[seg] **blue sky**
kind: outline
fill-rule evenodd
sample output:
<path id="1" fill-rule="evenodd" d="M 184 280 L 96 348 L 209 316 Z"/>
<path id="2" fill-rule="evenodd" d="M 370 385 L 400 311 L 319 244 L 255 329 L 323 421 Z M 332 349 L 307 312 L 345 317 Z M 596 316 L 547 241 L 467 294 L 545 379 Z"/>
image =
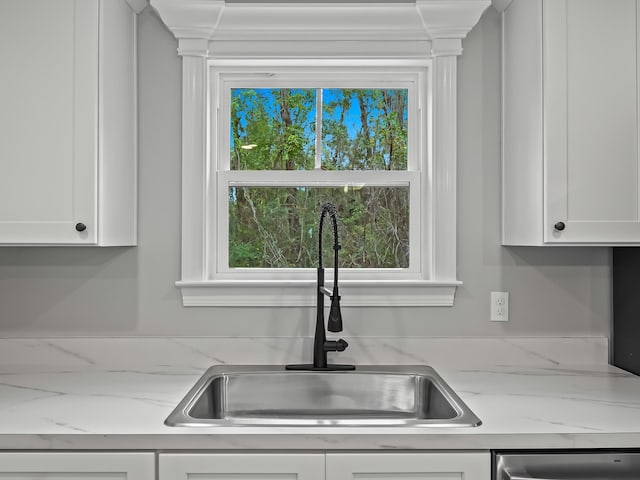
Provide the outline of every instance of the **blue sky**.
<path id="1" fill-rule="evenodd" d="M 360 118 L 359 104 L 355 101 L 352 101 L 348 110 L 344 116 L 344 122 L 350 138 L 355 138 L 356 133 L 361 130 L 362 126 Z M 272 112 L 274 116 L 278 115 L 278 110 L 275 93 L 278 89 L 250 89 L 255 91 L 262 99 L 267 111 Z M 342 89 L 323 89 L 323 103 L 327 105 L 342 97 Z M 305 122 L 309 129 L 315 122 L 315 101 L 313 101 Z M 325 107 L 323 110 L 323 117 L 335 120 L 339 119 L 341 109 L 337 107 L 331 116 Z M 232 97 L 238 97 L 245 89 L 232 89 Z M 301 93 L 302 89 L 291 89 L 291 93 Z M 372 110 L 370 114 L 376 114 L 377 110 Z M 241 124 L 245 125 L 246 121 L 241 119 Z"/>

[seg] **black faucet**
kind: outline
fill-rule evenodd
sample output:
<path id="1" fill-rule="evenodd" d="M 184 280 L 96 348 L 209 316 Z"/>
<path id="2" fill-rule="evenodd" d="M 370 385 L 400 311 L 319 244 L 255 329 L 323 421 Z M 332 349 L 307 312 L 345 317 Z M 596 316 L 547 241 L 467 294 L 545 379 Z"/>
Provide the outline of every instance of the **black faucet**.
<path id="1" fill-rule="evenodd" d="M 338 285 L 338 253 L 341 247 L 338 239 L 337 208 L 332 203 L 325 203 L 322 207 L 320 215 L 318 235 L 317 299 L 317 309 L 314 341 L 313 364 L 287 365 L 286 370 L 306 370 L 321 371 L 354 370 L 355 365 L 327 364 L 327 352 L 334 352 L 343 351 L 348 347 L 348 343 L 343 339 L 335 340 L 327 340 L 324 321 L 324 299 L 325 295 L 331 298 L 329 317 L 327 323 L 327 329 L 332 332 L 341 332 L 343 328 Z M 324 284 L 324 272 L 322 254 L 322 236 L 324 220 L 327 214 L 332 219 L 334 246 L 334 267 L 333 290 L 327 289 Z"/>

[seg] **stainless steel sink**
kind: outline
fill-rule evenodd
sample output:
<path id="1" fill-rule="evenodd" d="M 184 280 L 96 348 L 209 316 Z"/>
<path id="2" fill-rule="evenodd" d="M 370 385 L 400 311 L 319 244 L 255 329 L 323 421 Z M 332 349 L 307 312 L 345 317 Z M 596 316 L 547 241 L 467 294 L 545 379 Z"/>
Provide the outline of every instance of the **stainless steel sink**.
<path id="1" fill-rule="evenodd" d="M 165 421 L 167 426 L 234 426 L 238 425 L 303 426 L 432 426 L 456 427 L 477 426 L 482 423 L 432 368 L 427 366 L 359 366 L 353 371 L 327 372 L 286 371 L 283 366 L 237 366 L 222 365 L 209 368 Z"/>

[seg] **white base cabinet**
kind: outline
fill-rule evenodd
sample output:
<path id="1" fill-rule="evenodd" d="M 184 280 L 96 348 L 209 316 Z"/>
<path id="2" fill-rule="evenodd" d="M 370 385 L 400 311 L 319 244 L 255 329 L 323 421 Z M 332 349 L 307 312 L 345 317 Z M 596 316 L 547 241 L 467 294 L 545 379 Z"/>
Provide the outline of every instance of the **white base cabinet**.
<path id="1" fill-rule="evenodd" d="M 20 452 L 16 453 L 0 453 L 0 480 L 58 480 L 71 478 L 77 480 L 155 480 L 155 457 L 153 453 L 73 453 L 61 452 L 41 453 Z"/>
<path id="2" fill-rule="evenodd" d="M 294 480 L 419 480 L 491 480 L 489 452 L 403 453 L 378 452 L 360 453 L 317 452 L 305 453 L 159 453 L 156 474 L 156 454 L 151 452 L 100 452 L 96 453 L 58 452 L 35 453 L 27 452 L 1 452 L 0 457 L 0 480 L 59 480 L 64 477 L 76 480 Z"/>
<path id="3" fill-rule="evenodd" d="M 513 0 L 503 13 L 503 146 L 502 183 L 503 245 L 640 245 L 640 163 L 639 159 L 640 39 L 638 32 L 640 9 L 637 0 Z"/>
<path id="4" fill-rule="evenodd" d="M 203 479 L 232 480 L 396 480 L 400 478 L 407 480 L 490 480 L 490 457 L 488 452 L 461 453 L 381 453 L 320 453 L 298 454 L 271 453 L 249 454 L 242 453 L 198 454 L 159 454 L 159 480 L 190 480 L 191 477 Z"/>
<path id="5" fill-rule="evenodd" d="M 127 0 L 1 0 L 0 5 L 0 59 L 2 71 L 0 78 L 0 245 L 136 245 L 136 135 L 136 13 Z"/>

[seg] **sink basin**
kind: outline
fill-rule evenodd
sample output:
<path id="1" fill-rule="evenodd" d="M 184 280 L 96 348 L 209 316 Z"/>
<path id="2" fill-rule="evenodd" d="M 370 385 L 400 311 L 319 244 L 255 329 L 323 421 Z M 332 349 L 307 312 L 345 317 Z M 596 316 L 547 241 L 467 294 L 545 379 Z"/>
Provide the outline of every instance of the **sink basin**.
<path id="1" fill-rule="evenodd" d="M 427 366 L 358 366 L 355 371 L 324 372 L 286 371 L 283 366 L 237 366 L 222 365 L 209 368 L 165 421 L 167 426 L 234 426 L 238 425 L 305 426 L 436 426 L 454 427 L 477 426 L 482 423 L 432 368 Z"/>

